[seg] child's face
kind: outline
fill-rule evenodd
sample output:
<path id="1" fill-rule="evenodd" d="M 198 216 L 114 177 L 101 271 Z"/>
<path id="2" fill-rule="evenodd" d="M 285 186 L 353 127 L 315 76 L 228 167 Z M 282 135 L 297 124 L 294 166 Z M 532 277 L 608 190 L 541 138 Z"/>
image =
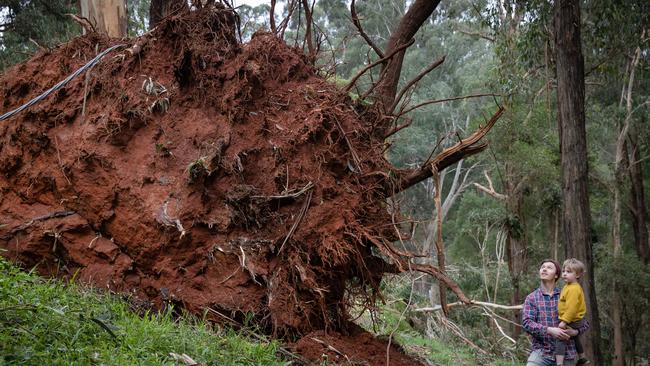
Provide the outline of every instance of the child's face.
<path id="1" fill-rule="evenodd" d="M 562 273 L 562 277 L 565 282 L 570 283 L 575 283 L 579 277 L 574 270 L 567 266 L 566 265 L 563 269 Z"/>

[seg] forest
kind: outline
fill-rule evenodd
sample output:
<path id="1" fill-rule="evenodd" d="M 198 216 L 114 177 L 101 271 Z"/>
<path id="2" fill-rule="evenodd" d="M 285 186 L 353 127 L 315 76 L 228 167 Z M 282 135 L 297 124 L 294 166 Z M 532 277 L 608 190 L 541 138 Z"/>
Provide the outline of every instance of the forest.
<path id="1" fill-rule="evenodd" d="M 28 271 L 38 265 L 40 274 L 99 285 L 119 277 L 108 291 L 137 293 L 157 309 L 169 303 L 197 314 L 212 306 L 222 312 L 209 320 L 256 323 L 262 333 L 297 344 L 294 351 L 315 363 L 301 343 L 322 331 L 353 335 L 357 326 L 419 358 L 425 364 L 524 364 L 532 346 L 521 320 L 523 299 L 540 285 L 539 269 L 543 260 L 577 258 L 587 267 L 581 281 L 587 305 L 588 332 L 581 338 L 592 365 L 650 365 L 650 253 L 650 226 L 647 201 L 650 185 L 650 1 L 387 0 L 274 0 L 254 7 L 238 1 L 126 0 L 116 13 L 99 9 L 104 21 L 114 14 L 119 33 L 112 34 L 91 15 L 98 1 L 0 1 L 0 114 L 14 110 L 50 87 L 103 50 L 126 43 L 34 109 L 0 119 L 0 254 Z M 431 342 L 467 351 L 468 358 L 437 359 Z M 353 352 L 320 334 L 316 345 L 329 344 L 330 360 Z M 100 265 L 80 251 L 93 247 L 105 261 Z M 188 287 L 186 296 L 169 288 L 173 281 Z M 367 364 L 389 364 L 387 350 L 377 361 L 368 359 Z M 148 243 L 151 237 L 163 244 L 159 247 L 128 243 Z M 206 260 L 186 260 L 195 252 Z M 128 160 L 147 162 L 132 168 Z M 214 6 L 214 20 L 204 14 Z M 410 364 L 396 357 L 390 364 Z M 187 121 L 178 129 L 173 120 Z"/>

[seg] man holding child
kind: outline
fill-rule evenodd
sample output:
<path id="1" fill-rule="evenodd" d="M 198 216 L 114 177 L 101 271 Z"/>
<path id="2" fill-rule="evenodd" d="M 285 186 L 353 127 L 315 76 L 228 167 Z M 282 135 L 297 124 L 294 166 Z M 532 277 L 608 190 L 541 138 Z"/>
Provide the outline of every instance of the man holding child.
<path id="1" fill-rule="evenodd" d="M 577 281 L 584 272 L 584 265 L 579 261 L 574 259 L 566 260 L 563 272 L 558 262 L 549 258 L 542 262 L 539 270 L 540 286 L 526 297 L 522 313 L 522 326 L 531 335 L 532 343 L 532 350 L 528 360 L 527 366 L 551 366 L 555 365 L 574 366 L 584 365 L 589 363 L 582 353 L 582 349 L 576 350 L 577 335 L 584 333 L 590 326 L 584 317 L 586 310 L 582 289 Z M 562 273 L 566 285 L 562 292 L 556 287 L 556 283 Z"/>

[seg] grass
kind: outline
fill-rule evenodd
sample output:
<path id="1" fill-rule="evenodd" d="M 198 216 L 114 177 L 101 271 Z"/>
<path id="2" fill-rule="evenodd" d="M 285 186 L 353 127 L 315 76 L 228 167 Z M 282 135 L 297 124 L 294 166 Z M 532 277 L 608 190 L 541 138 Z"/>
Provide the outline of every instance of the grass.
<path id="1" fill-rule="evenodd" d="M 176 361 L 172 354 L 181 355 L 185 354 L 202 365 L 285 365 L 289 364 L 276 356 L 279 346 L 276 342 L 260 344 L 239 335 L 233 330 L 209 326 L 202 320 L 187 316 L 175 320 L 171 309 L 161 314 L 148 312 L 142 317 L 131 311 L 129 304 L 121 300 L 75 284 L 66 284 L 53 280 L 45 280 L 33 274 L 23 272 L 0 257 L 0 365 L 185 365 L 180 361 Z"/>

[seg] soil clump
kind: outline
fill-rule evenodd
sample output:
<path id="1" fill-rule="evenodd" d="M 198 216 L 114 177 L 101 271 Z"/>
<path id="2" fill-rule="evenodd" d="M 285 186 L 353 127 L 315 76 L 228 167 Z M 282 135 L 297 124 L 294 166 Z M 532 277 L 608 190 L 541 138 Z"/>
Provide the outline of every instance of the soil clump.
<path id="1" fill-rule="evenodd" d="M 299 50 L 292 49 L 270 33 L 256 33 L 246 45 L 237 40 L 235 19 L 229 10 L 212 8 L 167 19 L 152 32 L 108 55 L 88 72 L 26 111 L 0 123 L 0 240 L 1 254 L 28 268 L 36 266 L 42 274 L 69 277 L 139 299 L 156 307 L 172 304 L 198 314 L 208 308 L 239 320 L 251 315 L 266 332 L 296 342 L 296 350 L 314 360 L 329 352 L 327 343 L 341 352 L 329 358 L 347 362 L 342 355 L 372 364 L 385 364 L 387 346 L 348 322 L 351 300 L 374 304 L 383 274 L 399 270 L 387 257 L 387 243 L 397 239 L 394 214 L 386 204 L 383 191 L 392 169 L 383 157 L 384 139 L 373 130 L 378 114 L 351 101 L 349 97 L 318 75 Z M 19 107 L 73 72 L 101 51 L 122 41 L 90 34 L 53 49 L 7 71 L 0 79 L 3 112 Z M 391 354 L 391 365 L 417 363 L 395 350 Z"/>

